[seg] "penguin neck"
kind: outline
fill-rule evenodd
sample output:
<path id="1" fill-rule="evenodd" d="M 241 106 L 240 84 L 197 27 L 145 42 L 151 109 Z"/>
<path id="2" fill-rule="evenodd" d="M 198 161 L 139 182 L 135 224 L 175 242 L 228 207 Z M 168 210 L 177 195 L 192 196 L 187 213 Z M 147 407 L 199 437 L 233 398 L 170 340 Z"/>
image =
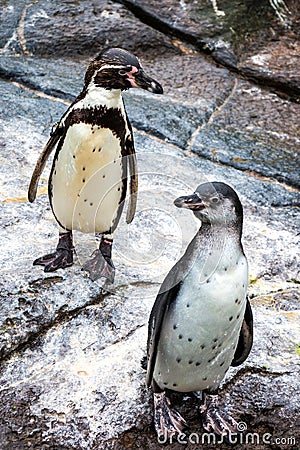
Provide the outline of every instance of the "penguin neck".
<path id="1" fill-rule="evenodd" d="M 204 263 L 210 267 L 215 265 L 217 260 L 220 266 L 231 266 L 230 260 L 234 264 L 239 256 L 243 254 L 243 249 L 241 241 L 241 228 L 235 224 L 225 226 L 221 224 L 203 223 L 195 237 L 195 242 L 197 249 L 197 254 L 196 259 L 201 265 L 205 258 L 206 263 Z"/>
<path id="2" fill-rule="evenodd" d="M 85 95 L 81 98 L 80 102 L 82 107 L 96 107 L 101 105 L 105 106 L 109 109 L 110 108 L 121 108 L 123 102 L 121 93 L 121 89 L 105 89 L 107 88 L 97 86 L 93 83 L 91 83 L 86 90 Z"/>
<path id="3" fill-rule="evenodd" d="M 190 262 L 189 267 L 192 268 L 192 278 L 196 272 L 200 283 L 208 282 L 211 275 L 217 271 L 223 273 L 235 268 L 238 261 L 244 256 L 239 229 L 236 227 L 222 226 L 219 224 L 202 223 L 201 227 L 188 248 L 186 254 Z"/>
<path id="4" fill-rule="evenodd" d="M 192 240 L 187 247 L 185 253 L 173 268 L 161 287 L 160 292 L 164 292 L 179 284 L 195 269 L 196 273 L 200 273 L 200 281 L 205 282 L 208 276 L 217 268 L 227 267 L 227 269 L 234 265 L 240 257 L 244 257 L 244 254 L 241 242 L 241 226 L 236 226 L 226 227 L 220 224 L 217 225 L 203 222 L 200 228 Z"/>
<path id="5" fill-rule="evenodd" d="M 199 236 L 202 241 L 203 237 L 206 241 L 211 243 L 211 245 L 216 246 L 225 245 L 223 244 L 229 245 L 232 247 L 241 247 L 242 225 L 240 222 L 230 224 L 218 223 L 213 223 L 203 222 L 198 232 Z"/>

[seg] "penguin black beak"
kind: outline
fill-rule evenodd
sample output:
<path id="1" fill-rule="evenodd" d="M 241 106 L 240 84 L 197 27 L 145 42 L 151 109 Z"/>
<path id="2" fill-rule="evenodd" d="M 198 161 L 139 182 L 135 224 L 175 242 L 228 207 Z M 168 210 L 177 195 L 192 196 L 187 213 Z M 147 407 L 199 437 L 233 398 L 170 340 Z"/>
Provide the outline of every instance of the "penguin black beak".
<path id="1" fill-rule="evenodd" d="M 175 206 L 179 207 L 180 208 L 185 208 L 189 209 L 193 211 L 198 211 L 204 209 L 206 206 L 201 199 L 197 193 L 188 196 L 184 196 L 177 198 L 174 202 Z"/>
<path id="2" fill-rule="evenodd" d="M 144 71 L 140 68 L 137 72 L 133 73 L 131 77 L 129 79 L 130 82 L 132 87 L 140 88 L 151 92 L 157 94 L 163 94 L 163 89 L 162 87 L 157 81 L 150 77 L 146 75 Z"/>

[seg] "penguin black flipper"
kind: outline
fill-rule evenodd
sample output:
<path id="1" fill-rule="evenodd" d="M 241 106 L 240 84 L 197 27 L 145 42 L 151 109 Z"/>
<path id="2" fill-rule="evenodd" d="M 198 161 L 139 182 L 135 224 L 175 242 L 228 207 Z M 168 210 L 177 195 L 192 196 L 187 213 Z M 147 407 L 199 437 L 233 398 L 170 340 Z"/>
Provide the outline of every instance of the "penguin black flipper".
<path id="1" fill-rule="evenodd" d="M 137 162 L 132 135 L 132 131 L 131 126 L 129 121 L 127 119 L 128 126 L 130 130 L 131 134 L 127 139 L 126 142 L 127 160 L 129 172 L 128 181 L 129 179 L 129 191 L 130 193 L 129 198 L 129 202 L 126 217 L 126 223 L 131 223 L 134 217 L 136 209 L 137 202 L 138 184 L 138 175 Z"/>
<path id="2" fill-rule="evenodd" d="M 163 291 L 163 284 L 159 294 L 157 296 L 150 315 L 148 329 L 147 354 L 148 361 L 147 366 L 146 385 L 149 387 L 152 383 L 158 347 L 159 340 L 163 322 L 166 314 L 171 304 L 176 298 L 181 286 L 181 282 L 180 282 L 167 291 Z M 165 281 L 167 281 L 167 277 Z"/>
<path id="3" fill-rule="evenodd" d="M 247 298 L 245 311 L 244 318 L 240 332 L 238 344 L 234 356 L 232 363 L 231 361 L 231 366 L 235 367 L 243 363 L 247 358 L 251 350 L 253 341 L 253 318 L 251 306 L 248 298 Z"/>
<path id="4" fill-rule="evenodd" d="M 39 157 L 32 175 L 28 191 L 28 199 L 31 203 L 35 200 L 39 181 L 41 175 L 43 171 L 47 161 L 51 153 L 54 149 L 58 141 L 62 137 L 63 129 L 58 125 L 53 132 L 44 148 Z"/>

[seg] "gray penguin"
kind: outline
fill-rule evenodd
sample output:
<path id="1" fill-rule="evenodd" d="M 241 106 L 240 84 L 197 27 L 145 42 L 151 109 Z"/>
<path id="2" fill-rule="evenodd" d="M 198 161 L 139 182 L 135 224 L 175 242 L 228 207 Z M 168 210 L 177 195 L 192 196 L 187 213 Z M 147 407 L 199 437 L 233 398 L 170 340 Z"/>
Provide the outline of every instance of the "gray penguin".
<path id="1" fill-rule="evenodd" d="M 152 387 L 154 398 L 154 424 L 158 436 L 168 439 L 172 436 L 180 435 L 187 425 L 182 416 L 170 406 L 170 401 L 166 394 L 169 390 L 183 393 L 202 391 L 202 402 L 200 412 L 204 429 L 225 436 L 237 432 L 237 421 L 218 410 L 218 388 L 230 366 L 236 366 L 245 361 L 252 347 L 253 333 L 253 323 L 251 307 L 246 295 L 248 280 L 248 266 L 241 242 L 243 219 L 243 208 L 235 191 L 229 185 L 219 182 L 201 184 L 192 195 L 177 198 L 174 203 L 177 207 L 190 209 L 201 222 L 201 227 L 190 243 L 185 253 L 167 275 L 156 298 L 149 320 L 147 352 L 147 385 Z"/>

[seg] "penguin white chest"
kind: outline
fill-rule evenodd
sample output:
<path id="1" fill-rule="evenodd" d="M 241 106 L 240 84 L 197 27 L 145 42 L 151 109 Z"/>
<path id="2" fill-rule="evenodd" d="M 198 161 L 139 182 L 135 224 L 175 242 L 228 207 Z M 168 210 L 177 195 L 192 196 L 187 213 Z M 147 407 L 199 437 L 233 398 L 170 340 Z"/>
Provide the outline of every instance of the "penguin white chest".
<path id="1" fill-rule="evenodd" d="M 208 388 L 217 388 L 231 364 L 238 341 L 239 333 L 244 315 L 248 273 L 247 268 L 247 262 L 244 255 L 240 254 L 234 266 L 220 264 L 208 277 L 204 278 L 196 264 L 186 278 L 175 301 L 171 306 L 165 319 L 162 328 L 154 374 L 154 378 L 161 388 L 167 388 L 184 392 L 202 390 Z"/>
<path id="2" fill-rule="evenodd" d="M 126 187 L 125 181 L 126 175 L 122 159 L 120 140 L 114 135 L 110 129 L 83 123 L 73 124 L 68 130 L 62 146 L 53 165 L 50 183 L 50 200 L 54 214 L 60 225 L 69 230 L 75 229 L 87 233 L 97 232 L 101 233 L 109 231 L 117 217 L 121 199 Z"/>

